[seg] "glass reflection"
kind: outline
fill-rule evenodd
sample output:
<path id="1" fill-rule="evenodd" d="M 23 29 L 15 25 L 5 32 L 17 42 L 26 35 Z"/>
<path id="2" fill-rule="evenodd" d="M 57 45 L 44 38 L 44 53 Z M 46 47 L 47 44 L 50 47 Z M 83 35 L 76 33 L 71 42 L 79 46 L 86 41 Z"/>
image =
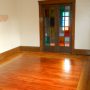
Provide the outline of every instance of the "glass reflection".
<path id="1" fill-rule="evenodd" d="M 65 27 L 65 31 L 68 31 L 69 29 L 69 27 Z"/>
<path id="2" fill-rule="evenodd" d="M 65 26 L 69 26 L 69 21 L 65 21 Z"/>
<path id="3" fill-rule="evenodd" d="M 65 21 L 69 21 L 69 17 L 65 17 Z"/>
<path id="4" fill-rule="evenodd" d="M 66 16 L 70 16 L 70 13 L 68 12 L 64 12 L 65 17 Z"/>
<path id="5" fill-rule="evenodd" d="M 70 59 L 66 58 L 64 62 L 64 68 L 65 72 L 69 73 L 71 69 L 71 64 Z"/>

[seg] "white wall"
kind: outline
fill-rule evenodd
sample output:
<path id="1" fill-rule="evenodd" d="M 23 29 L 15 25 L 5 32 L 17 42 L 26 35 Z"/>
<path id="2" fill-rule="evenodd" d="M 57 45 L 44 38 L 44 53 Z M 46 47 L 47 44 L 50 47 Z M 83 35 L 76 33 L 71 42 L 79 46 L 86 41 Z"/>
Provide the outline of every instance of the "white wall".
<path id="1" fill-rule="evenodd" d="M 20 22 L 18 23 L 20 23 L 21 37 L 21 45 L 24 46 L 40 46 L 39 31 L 39 15 L 38 0 L 18 0 L 18 6 L 17 4 L 18 9 L 18 13 Z M 75 32 L 75 48 L 78 49 L 90 49 L 90 0 L 77 0 L 76 3 L 76 22 L 75 29 L 76 27 Z"/>
<path id="2" fill-rule="evenodd" d="M 75 28 L 76 26 L 75 33 L 75 48 L 78 49 L 90 49 L 90 0 L 77 0 L 76 9 L 76 23 Z"/>
<path id="3" fill-rule="evenodd" d="M 17 9 L 18 13 L 17 11 L 18 15 L 19 23 L 21 35 L 21 45 L 24 46 L 38 46 L 39 48 L 40 44 L 40 40 L 39 37 L 40 39 L 39 28 L 39 12 L 38 8 L 39 10 L 38 5 L 38 1 L 36 0 L 17 0 Z"/>
<path id="4" fill-rule="evenodd" d="M 0 15 L 8 15 L 8 20 L 5 22 L 1 22 L 0 20 L 0 53 L 4 52 L 5 51 L 9 50 L 18 46 L 20 46 L 20 38 L 19 33 L 20 35 L 18 28 L 18 23 L 16 13 L 17 13 L 16 10 L 16 1 L 14 0 L 0 0 Z"/>

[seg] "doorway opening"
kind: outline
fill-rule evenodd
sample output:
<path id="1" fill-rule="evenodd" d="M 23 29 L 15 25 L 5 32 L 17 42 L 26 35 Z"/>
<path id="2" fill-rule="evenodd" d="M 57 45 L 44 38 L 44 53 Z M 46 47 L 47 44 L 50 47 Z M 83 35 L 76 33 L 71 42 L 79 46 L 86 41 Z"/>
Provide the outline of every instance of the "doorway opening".
<path id="1" fill-rule="evenodd" d="M 69 53 L 73 52 L 74 46 L 74 32 L 75 28 L 74 30 L 75 26 L 75 1 L 74 3 L 73 0 L 72 1 L 72 3 L 70 0 L 70 2 L 68 1 L 67 3 L 67 0 L 65 4 L 65 2 L 55 1 L 57 2 L 53 1 L 55 2 L 51 1 L 39 1 L 40 18 L 40 47 L 42 51 L 49 51 Z"/>

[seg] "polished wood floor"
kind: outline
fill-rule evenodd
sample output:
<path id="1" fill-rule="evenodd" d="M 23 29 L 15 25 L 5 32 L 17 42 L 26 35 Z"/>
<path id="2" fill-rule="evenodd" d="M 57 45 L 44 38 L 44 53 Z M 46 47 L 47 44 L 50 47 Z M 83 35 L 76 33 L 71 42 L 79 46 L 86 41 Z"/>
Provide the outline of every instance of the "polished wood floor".
<path id="1" fill-rule="evenodd" d="M 88 80 L 90 76 L 89 67 L 90 69 L 89 57 L 85 56 L 79 56 L 66 54 L 52 53 L 33 52 L 32 52 L 22 52 L 24 53 L 20 53 L 10 58 L 8 59 L 10 60 L 6 60 L 6 62 L 0 64 L 0 90 L 90 90 L 89 85 L 88 84 L 90 84 L 89 80 Z"/>

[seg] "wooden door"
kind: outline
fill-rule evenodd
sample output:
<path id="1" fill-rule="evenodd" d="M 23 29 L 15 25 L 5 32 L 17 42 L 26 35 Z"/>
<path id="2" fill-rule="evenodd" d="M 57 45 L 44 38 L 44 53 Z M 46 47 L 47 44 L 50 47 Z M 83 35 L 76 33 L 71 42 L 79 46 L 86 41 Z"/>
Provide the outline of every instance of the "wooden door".
<path id="1" fill-rule="evenodd" d="M 69 4 L 63 4 L 61 5 L 45 5 L 43 9 L 44 25 L 44 33 L 43 31 L 44 35 L 44 39 L 43 37 L 44 43 L 44 50 L 47 51 L 52 51 L 67 52 L 71 52 L 72 45 L 71 40 L 72 42 L 71 28 L 72 16 L 71 12 L 72 8 L 71 10 L 71 5 Z"/>
<path id="2" fill-rule="evenodd" d="M 57 9 L 55 5 L 45 5 L 43 9 L 44 13 L 43 12 L 44 20 L 44 33 L 43 31 L 44 35 L 44 39 L 43 37 L 44 43 L 44 50 L 47 51 L 56 51 L 56 48 L 57 44 L 56 46 L 57 42 L 57 36 L 56 38 L 57 33 L 56 35 L 57 31 L 56 32 L 57 28 L 57 19 L 56 18 L 57 12 L 56 8 Z"/>
<path id="3" fill-rule="evenodd" d="M 66 52 L 71 52 L 72 48 L 72 29 L 71 31 L 72 23 L 72 5 L 70 4 L 62 4 L 64 5 L 60 5 L 58 9 L 58 19 L 57 17 L 58 21 L 58 34 L 57 32 L 58 36 L 57 50 L 57 51 Z"/>

